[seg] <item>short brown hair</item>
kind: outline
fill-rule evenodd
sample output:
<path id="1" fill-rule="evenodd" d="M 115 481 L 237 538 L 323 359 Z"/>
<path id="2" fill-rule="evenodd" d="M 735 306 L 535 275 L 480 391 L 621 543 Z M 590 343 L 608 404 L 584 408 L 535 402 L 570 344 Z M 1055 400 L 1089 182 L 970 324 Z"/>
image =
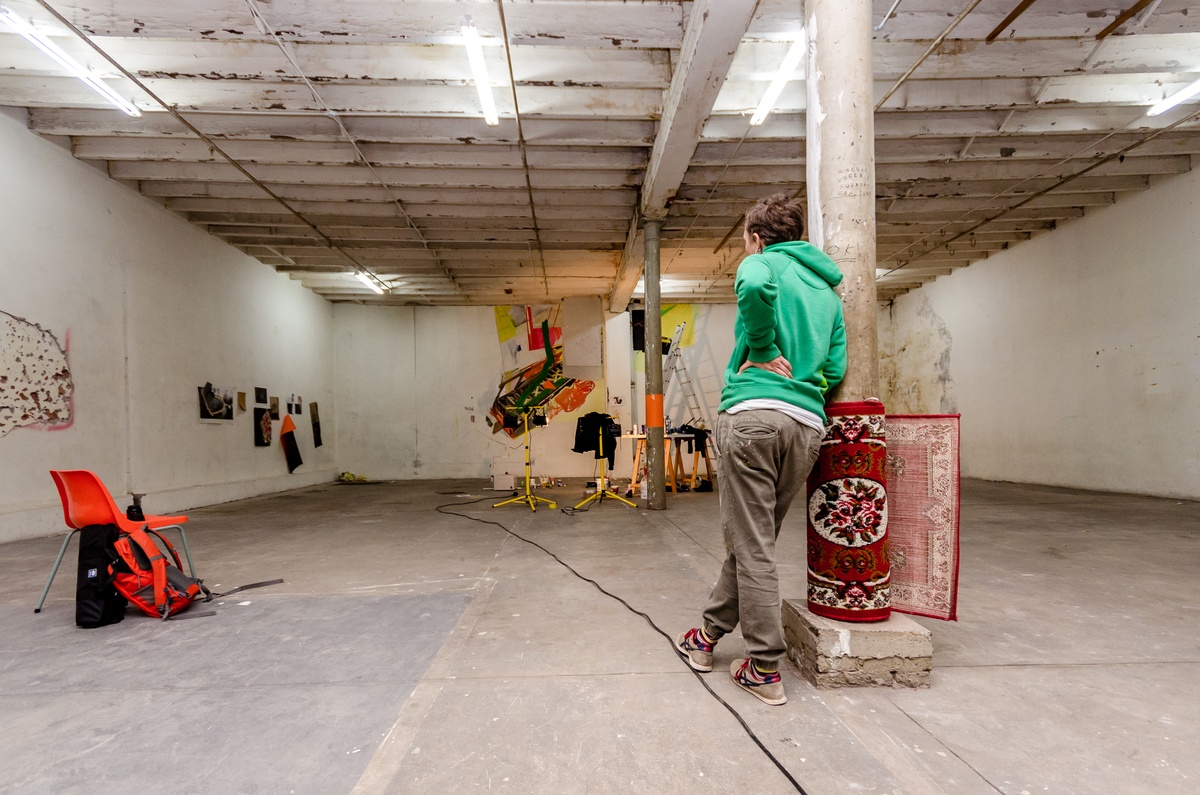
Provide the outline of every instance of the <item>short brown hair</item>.
<path id="1" fill-rule="evenodd" d="M 782 192 L 760 200 L 745 215 L 745 231 L 750 234 L 758 234 L 765 246 L 783 242 L 800 240 L 804 232 L 804 211 L 800 203 Z"/>

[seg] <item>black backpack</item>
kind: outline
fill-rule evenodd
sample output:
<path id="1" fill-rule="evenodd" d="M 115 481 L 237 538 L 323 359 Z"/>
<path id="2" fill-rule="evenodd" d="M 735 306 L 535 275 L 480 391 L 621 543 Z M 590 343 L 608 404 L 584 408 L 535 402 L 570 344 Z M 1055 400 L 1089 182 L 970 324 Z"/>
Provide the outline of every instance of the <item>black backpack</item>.
<path id="1" fill-rule="evenodd" d="M 117 525 L 87 525 L 80 530 L 80 542 L 76 597 L 76 625 L 86 628 L 94 628 L 123 621 L 127 600 L 116 590 L 111 566 L 118 559 L 114 546 L 121 533 Z"/>

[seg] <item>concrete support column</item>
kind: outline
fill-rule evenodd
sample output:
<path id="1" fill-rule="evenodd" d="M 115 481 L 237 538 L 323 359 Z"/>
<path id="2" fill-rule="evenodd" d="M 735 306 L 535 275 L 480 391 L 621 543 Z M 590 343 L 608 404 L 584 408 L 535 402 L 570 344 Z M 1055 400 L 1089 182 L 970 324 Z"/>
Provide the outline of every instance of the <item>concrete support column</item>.
<path id="1" fill-rule="evenodd" d="M 666 509 L 665 484 L 665 435 L 663 405 L 663 363 L 661 343 L 660 238 L 662 220 L 648 220 L 643 223 L 644 241 L 644 258 L 646 397 L 646 455 L 648 474 L 648 496 L 647 507 L 654 510 Z"/>
<path id="2" fill-rule="evenodd" d="M 819 506 L 808 517 L 808 612 L 825 618 L 857 623 L 886 622 L 890 615 L 890 575 L 886 515 L 886 443 L 883 405 L 873 399 L 878 395 L 874 133 L 871 0 L 805 0 L 805 26 L 809 43 L 806 79 L 807 101 L 807 183 L 810 241 L 836 261 L 844 276 L 840 287 L 845 319 L 848 363 L 845 379 L 826 401 L 829 430 L 808 482 L 808 504 Z M 855 506 L 851 519 L 830 510 L 831 504 Z M 861 530 L 850 544 L 841 530 L 848 523 Z M 792 634 L 793 638 L 814 639 L 815 633 Z"/>
<path id="3" fill-rule="evenodd" d="M 847 335 L 849 365 L 844 381 L 831 398 L 838 402 L 857 401 L 878 396 L 878 358 L 875 272 L 876 254 L 874 139 L 871 0 L 805 0 L 805 24 L 809 42 L 807 61 L 807 186 L 809 239 L 837 262 L 845 277 L 841 286 Z"/>

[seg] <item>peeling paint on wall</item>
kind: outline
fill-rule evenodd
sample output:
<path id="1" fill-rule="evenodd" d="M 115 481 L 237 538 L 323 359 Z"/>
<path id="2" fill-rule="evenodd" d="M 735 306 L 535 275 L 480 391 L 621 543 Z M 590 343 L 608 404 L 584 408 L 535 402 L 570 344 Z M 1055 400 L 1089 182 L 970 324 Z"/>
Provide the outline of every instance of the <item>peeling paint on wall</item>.
<path id="1" fill-rule="evenodd" d="M 934 311 L 927 297 L 922 296 L 915 312 L 901 312 L 893 307 L 882 310 L 885 317 L 881 325 L 880 346 L 880 383 L 883 400 L 888 412 L 895 414 L 929 414 L 958 412 L 950 366 L 952 338 L 944 322 Z"/>
<path id="2" fill-rule="evenodd" d="M 0 437 L 15 428 L 35 425 L 64 426 L 71 424 L 72 416 L 73 383 L 64 347 L 51 332 L 34 323 L 0 311 Z"/>

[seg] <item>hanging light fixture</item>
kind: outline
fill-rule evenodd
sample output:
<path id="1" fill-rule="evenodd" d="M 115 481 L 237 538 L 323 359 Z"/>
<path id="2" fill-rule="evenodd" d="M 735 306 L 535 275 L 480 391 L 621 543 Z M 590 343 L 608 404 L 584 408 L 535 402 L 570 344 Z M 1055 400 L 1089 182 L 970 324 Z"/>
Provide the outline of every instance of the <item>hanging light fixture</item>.
<path id="1" fill-rule="evenodd" d="M 499 120 L 485 63 L 482 41 L 474 24 L 469 17 L 462 27 L 463 40 L 466 47 L 474 81 L 476 86 L 486 124 L 490 126 L 498 126 Z"/>
<path id="2" fill-rule="evenodd" d="M 751 125 L 756 126 L 761 125 L 773 109 L 776 102 L 787 82 L 791 79 L 804 57 L 807 46 L 807 38 L 806 31 L 802 29 L 784 58 L 775 77 L 768 87 L 750 121 Z"/>
<path id="3" fill-rule="evenodd" d="M 142 112 L 129 101 L 119 95 L 91 70 L 81 64 L 52 41 L 43 33 L 34 28 L 32 24 L 15 14 L 8 7 L 0 6 L 0 20 L 54 60 L 71 74 L 79 79 L 129 116 L 140 117 Z"/>
<path id="4" fill-rule="evenodd" d="M 1200 93 L 1200 78 L 1179 91 L 1156 104 L 1149 109 L 1146 115 L 1151 116 L 1157 116 L 1190 99 Z"/>
<path id="5" fill-rule="evenodd" d="M 382 295 L 386 292 L 381 280 L 377 277 L 364 271 L 360 271 L 356 272 L 356 278 L 375 292 Z"/>

